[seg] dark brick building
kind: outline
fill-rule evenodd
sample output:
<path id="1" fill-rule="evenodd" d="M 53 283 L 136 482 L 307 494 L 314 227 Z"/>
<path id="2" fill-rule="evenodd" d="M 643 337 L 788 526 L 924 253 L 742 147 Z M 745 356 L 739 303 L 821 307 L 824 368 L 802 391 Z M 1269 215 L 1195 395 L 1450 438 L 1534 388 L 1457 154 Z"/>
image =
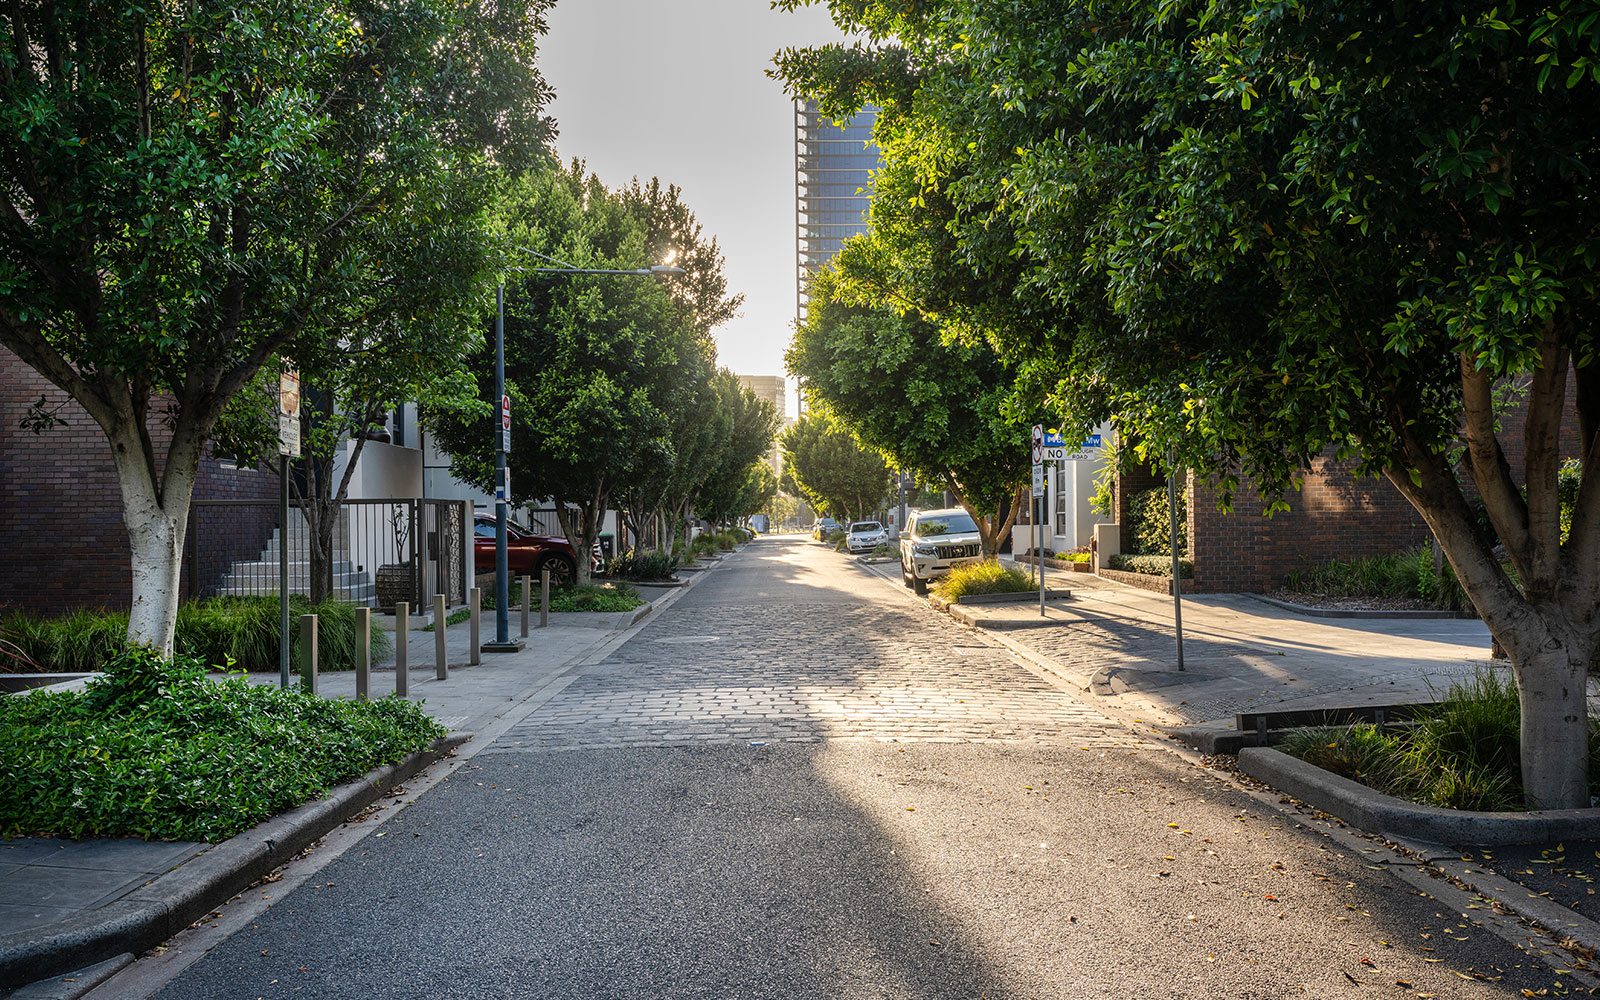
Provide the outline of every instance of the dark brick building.
<path id="1" fill-rule="evenodd" d="M 38 435 L 18 425 L 31 405 L 43 395 L 51 407 L 67 398 L 8 350 L 0 347 L 0 605 L 58 614 L 79 607 L 126 608 L 131 596 L 129 553 L 117 478 L 104 433 L 77 404 L 68 402 L 57 413 L 67 423 Z M 263 507 L 207 512 L 202 528 L 208 536 L 208 558 L 220 574 L 232 560 L 258 557 L 276 522 L 276 511 Z M 201 465 L 194 498 L 276 500 L 278 477 L 268 472 L 234 469 L 209 456 Z M 160 456 L 165 430 L 153 421 L 151 429 Z M 186 570 L 185 594 L 193 585 Z"/>

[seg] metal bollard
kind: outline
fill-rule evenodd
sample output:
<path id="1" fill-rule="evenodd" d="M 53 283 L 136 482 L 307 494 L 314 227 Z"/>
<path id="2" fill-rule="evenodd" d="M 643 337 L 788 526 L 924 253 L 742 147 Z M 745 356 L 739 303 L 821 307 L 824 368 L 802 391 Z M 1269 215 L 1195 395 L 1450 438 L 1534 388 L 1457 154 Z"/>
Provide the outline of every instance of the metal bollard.
<path id="1" fill-rule="evenodd" d="M 531 576 L 523 574 L 520 578 L 521 590 L 521 626 L 520 635 L 524 638 L 529 637 L 529 630 L 531 607 Z"/>
<path id="2" fill-rule="evenodd" d="M 409 619 L 409 602 L 397 602 L 395 611 L 396 621 L 396 645 L 395 649 L 396 667 L 395 694 L 401 697 L 408 697 L 409 689 L 408 661 Z"/>
<path id="3" fill-rule="evenodd" d="M 355 677 L 356 687 L 355 696 L 357 701 L 368 701 L 370 696 L 371 636 L 371 609 L 366 607 L 357 607 L 356 612 L 356 652 Z"/>
<path id="4" fill-rule="evenodd" d="M 302 690 L 316 695 L 318 684 L 318 617 L 314 614 L 300 615 L 301 685 Z"/>
<path id="5" fill-rule="evenodd" d="M 548 627 L 550 596 L 550 571 L 547 567 L 541 570 L 541 589 L 540 628 Z"/>
<path id="6" fill-rule="evenodd" d="M 473 586 L 468 592 L 470 649 L 469 660 L 470 665 L 477 665 L 481 663 L 480 632 L 481 589 Z"/>
<path id="7" fill-rule="evenodd" d="M 436 679 L 445 681 L 448 677 L 446 622 L 446 613 L 445 594 L 434 594 L 434 617 L 436 656 Z"/>

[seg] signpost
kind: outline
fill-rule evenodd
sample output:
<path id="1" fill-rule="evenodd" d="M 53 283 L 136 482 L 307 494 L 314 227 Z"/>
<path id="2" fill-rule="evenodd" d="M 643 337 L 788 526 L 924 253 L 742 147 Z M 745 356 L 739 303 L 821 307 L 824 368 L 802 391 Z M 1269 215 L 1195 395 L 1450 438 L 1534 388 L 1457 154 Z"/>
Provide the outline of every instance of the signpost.
<path id="1" fill-rule="evenodd" d="M 278 420 L 280 464 L 280 528 L 279 551 L 280 645 L 280 686 L 286 690 L 290 685 L 289 611 L 288 586 L 289 511 L 288 496 L 288 459 L 300 455 L 300 415 L 301 393 L 298 372 L 290 370 L 280 373 L 280 390 Z"/>
<path id="2" fill-rule="evenodd" d="M 1041 617 L 1045 617 L 1045 572 L 1043 558 L 1044 524 L 1040 514 L 1045 493 L 1045 479 L 1043 462 L 1046 456 L 1046 436 L 1043 426 L 1035 423 L 1032 428 L 1032 474 L 1031 513 L 1036 526 L 1035 535 L 1037 539 L 1034 555 L 1038 571 L 1039 593 L 1039 604 Z"/>

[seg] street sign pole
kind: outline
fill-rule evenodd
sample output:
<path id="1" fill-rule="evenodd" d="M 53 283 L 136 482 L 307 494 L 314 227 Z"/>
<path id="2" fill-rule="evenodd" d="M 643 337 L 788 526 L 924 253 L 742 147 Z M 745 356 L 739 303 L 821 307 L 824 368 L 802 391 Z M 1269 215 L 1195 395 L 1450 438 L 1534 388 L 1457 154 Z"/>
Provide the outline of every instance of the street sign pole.
<path id="1" fill-rule="evenodd" d="M 280 485 L 279 580 L 280 629 L 279 659 L 281 688 L 288 689 L 290 685 L 290 617 L 288 587 L 288 549 L 290 544 L 288 462 L 290 457 L 299 455 L 299 420 L 300 388 L 298 372 L 287 371 L 280 373 L 279 417 Z"/>
<path id="2" fill-rule="evenodd" d="M 1185 671 L 1184 662 L 1181 611 L 1181 587 L 1180 564 L 1177 529 L 1176 486 L 1177 470 L 1175 464 L 1175 453 L 1169 452 L 1170 470 L 1168 480 L 1169 506 L 1169 546 L 1172 551 L 1172 593 L 1174 601 L 1175 631 L 1177 659 L 1177 670 Z"/>
<path id="3" fill-rule="evenodd" d="M 507 540 L 507 519 L 510 496 L 508 466 L 510 408 L 505 382 L 504 288 L 503 283 L 497 287 L 495 333 L 496 350 L 495 361 L 496 395 L 501 401 L 500 431 L 497 437 L 495 473 L 496 508 L 496 554 L 495 565 L 496 637 L 492 642 L 484 643 L 480 650 L 486 652 L 516 652 L 524 648 L 522 641 L 512 641 L 509 632 L 509 574 Z M 445 624 L 441 622 L 435 625 L 442 632 Z"/>

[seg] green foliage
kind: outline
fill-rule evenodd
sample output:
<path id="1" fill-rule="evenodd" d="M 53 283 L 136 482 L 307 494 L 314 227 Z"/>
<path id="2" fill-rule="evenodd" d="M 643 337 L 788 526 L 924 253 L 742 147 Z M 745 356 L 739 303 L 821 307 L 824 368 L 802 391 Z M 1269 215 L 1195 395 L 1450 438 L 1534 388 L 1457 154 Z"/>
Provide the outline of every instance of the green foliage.
<path id="1" fill-rule="evenodd" d="M 1171 531 L 1171 508 L 1166 487 L 1160 487 L 1136 493 L 1129 498 L 1131 521 L 1130 555 L 1150 553 L 1168 553 L 1172 552 Z M 1176 495 L 1178 544 L 1181 551 L 1188 551 L 1187 528 L 1188 490 L 1179 490 Z"/>
<path id="2" fill-rule="evenodd" d="M 467 607 L 462 607 L 448 613 L 445 620 L 446 627 L 468 621 L 471 616 L 471 609 Z M 480 610 L 495 610 L 492 596 L 489 601 L 480 604 Z M 419 630 L 423 632 L 435 632 L 435 622 L 429 622 Z"/>
<path id="3" fill-rule="evenodd" d="M 1416 549 L 1344 560 L 1334 560 L 1322 565 L 1291 571 L 1286 578 L 1285 588 L 1292 591 L 1324 595 L 1332 597 L 1411 598 L 1431 601 L 1443 608 L 1472 613 L 1473 606 L 1458 581 L 1448 561 L 1444 562 L 1441 576 L 1434 575 L 1431 547 L 1425 545 Z"/>
<path id="4" fill-rule="evenodd" d="M 655 580 L 665 580 L 673 578 L 678 568 L 679 562 L 675 556 L 668 552 L 635 548 L 629 548 L 612 562 L 610 569 L 612 575 L 623 579 L 648 581 Z"/>
<path id="5" fill-rule="evenodd" d="M 967 595 L 1010 593 L 1022 593 L 1037 589 L 1037 584 L 1025 574 L 1013 568 L 1001 566 L 996 559 L 957 567 L 934 583 L 933 588 L 942 598 L 954 602 Z"/>
<path id="6" fill-rule="evenodd" d="M 1063 555 L 1062 558 L 1069 562 L 1086 564 L 1091 562 L 1091 553 L 1084 551 L 1075 551 Z"/>
<path id="7" fill-rule="evenodd" d="M 253 672 L 278 671 L 280 614 L 278 597 L 230 596 L 187 602 L 179 606 L 174 647 L 183 655 L 213 663 L 231 663 L 241 670 Z M 127 648 L 127 613 L 82 608 L 59 618 L 41 619 L 18 612 L 0 619 L 0 637 L 13 642 L 46 672 L 97 672 Z M 355 606 L 331 599 L 315 605 L 302 595 L 290 595 L 291 664 L 299 668 L 299 617 L 304 614 L 318 614 L 319 669 L 325 671 L 354 670 L 356 655 Z M 371 656 L 377 661 L 393 652 L 392 634 L 374 625 L 371 630 Z"/>
<path id="8" fill-rule="evenodd" d="M 104 665 L 108 672 L 82 692 L 43 692 L 0 699 L 0 836 L 119 837 L 220 841 L 275 814 L 326 794 L 330 788 L 429 745 L 446 731 L 411 703 L 395 698 L 363 703 L 332 700 L 236 678 L 219 683 L 208 679 L 206 661 L 181 655 L 168 662 L 144 648 L 132 647 Z"/>
<path id="9" fill-rule="evenodd" d="M 260 421 L 218 427 L 233 399 L 289 366 L 326 374 L 340 365 L 328 355 L 366 350 L 396 363 L 390 372 L 428 372 L 410 356 L 436 340 L 450 354 L 482 303 L 499 246 L 486 230 L 485 212 L 498 171 L 540 161 L 552 129 L 540 113 L 551 94 L 533 65 L 548 0 L 467 6 L 453 1 L 287 4 L 271 0 L 216 4 L 70 0 L 15 8 L 1 26 L 0 185 L 6 192 L 9 223 L 0 229 L 0 342 L 76 400 L 130 461 L 119 463 L 123 495 L 149 501 L 130 538 L 186 517 L 196 467 L 214 430 L 238 442 L 271 432 Z M 170 648 L 173 600 L 159 566 L 134 576 L 134 631 L 159 648 Z M 136 559 L 174 560 L 175 553 L 135 548 Z M 171 432 L 152 438 L 142 430 L 159 422 Z"/>
<path id="10" fill-rule="evenodd" d="M 1125 554 L 1117 554 L 1109 556 L 1106 561 L 1107 569 L 1170 578 L 1172 574 L 1172 558 L 1170 553 L 1149 553 L 1133 555 Z M 1181 577 L 1186 579 L 1193 577 L 1193 566 L 1190 560 L 1180 558 L 1179 567 Z"/>
<path id="11" fill-rule="evenodd" d="M 1020 373 L 1018 400 L 1042 384 L 1052 406 L 1088 424 L 1114 418 L 1141 462 L 1164 457 L 1217 483 L 1225 503 L 1243 481 L 1281 511 L 1307 468 L 1324 455 L 1388 479 L 1428 520 L 1517 669 L 1543 685 L 1558 682 L 1552 649 L 1582 634 L 1586 660 L 1600 642 L 1588 619 L 1600 601 L 1600 488 L 1581 489 L 1566 547 L 1559 542 L 1559 432 L 1564 421 L 1589 427 L 1588 391 L 1565 393 L 1569 377 L 1586 387 L 1595 378 L 1594 319 L 1600 306 L 1600 201 L 1594 187 L 1600 147 L 1600 34 L 1592 0 L 1486 8 L 1472 2 L 1125 0 L 1109 4 L 943 0 L 901 5 L 828 0 L 840 32 L 872 41 L 780 53 L 775 75 L 837 117 L 876 103 L 875 135 L 886 164 L 875 176 L 870 240 L 840 268 L 848 280 L 965 338 L 986 338 Z M 1530 754 L 1529 792 L 1548 806 L 1573 806 L 1579 766 L 1568 754 Z M 1525 449 L 1498 438 L 1494 386 L 1529 379 Z M 1521 584 L 1506 575 L 1488 537 L 1474 529 L 1462 481 L 1475 485 Z M 1531 707 L 1571 737 L 1578 721 L 1553 701 Z"/>
<path id="12" fill-rule="evenodd" d="M 1010 405 L 1017 376 L 985 341 L 963 342 L 947 338 L 939 326 L 914 312 L 889 309 L 875 292 L 851 286 L 831 267 L 812 278 L 807 319 L 786 355 L 789 371 L 804 381 L 809 401 L 825 409 L 862 444 L 890 458 L 897 467 L 925 481 L 954 481 L 964 501 L 979 511 L 986 544 L 993 550 L 1015 509 L 1017 491 L 1029 474 L 1028 433 L 1037 413 Z M 868 251 L 852 242 L 842 251 L 845 258 Z"/>
<path id="13" fill-rule="evenodd" d="M 1399 732 L 1380 732 L 1370 725 L 1306 729 L 1291 734 L 1278 749 L 1392 795 L 1450 808 L 1480 810 L 1524 809 L 1520 772 L 1520 709 L 1514 684 L 1496 674 L 1484 673 L 1463 684 L 1453 685 L 1434 714 Z M 1600 774 L 1591 749 L 1591 794 L 1600 793 Z M 1591 748 L 1600 743 L 1600 726 L 1591 721 Z"/>
<path id="14" fill-rule="evenodd" d="M 553 590 L 549 607 L 552 612 L 627 612 L 647 603 L 632 586 L 621 582 L 580 585 Z M 533 599 L 533 610 L 539 610 L 539 600 L 536 595 Z"/>
<path id="15" fill-rule="evenodd" d="M 881 454 L 863 446 L 850 432 L 825 413 L 808 412 L 795 424 L 785 430 L 780 439 L 786 476 L 790 476 L 808 504 L 820 513 L 847 521 L 867 510 L 875 508 L 889 494 L 891 479 L 889 469 Z"/>
<path id="16" fill-rule="evenodd" d="M 577 552 L 591 548 L 614 490 L 638 476 L 656 491 L 645 507 L 688 498 L 705 477 L 734 463 L 739 486 L 752 456 L 727 452 L 728 441 L 743 441 L 747 431 L 728 408 L 746 403 L 733 376 L 714 373 L 707 324 L 723 313 L 721 259 L 713 241 L 682 246 L 699 272 L 665 281 L 631 276 L 540 273 L 546 262 L 507 275 L 505 304 L 506 392 L 512 399 L 511 483 L 515 503 L 552 500 L 559 511 L 577 508 L 576 521 L 562 514 L 564 531 Z M 526 174 L 506 182 L 501 221 L 512 242 L 580 268 L 635 269 L 660 263 L 673 239 L 696 240 L 698 228 L 672 188 L 653 199 L 644 189 L 611 190 L 576 161 L 567 170 Z M 493 489 L 498 408 L 484 405 L 474 417 L 430 407 L 425 416 L 439 443 L 451 453 L 453 473 L 480 488 Z M 486 404 L 496 399 L 492 343 L 468 361 L 477 378 L 475 395 Z M 690 449 L 684 420 L 709 422 L 711 436 Z M 588 580 L 588 562 L 578 560 L 578 581 Z M 771 428 L 757 453 L 770 446 Z"/>

